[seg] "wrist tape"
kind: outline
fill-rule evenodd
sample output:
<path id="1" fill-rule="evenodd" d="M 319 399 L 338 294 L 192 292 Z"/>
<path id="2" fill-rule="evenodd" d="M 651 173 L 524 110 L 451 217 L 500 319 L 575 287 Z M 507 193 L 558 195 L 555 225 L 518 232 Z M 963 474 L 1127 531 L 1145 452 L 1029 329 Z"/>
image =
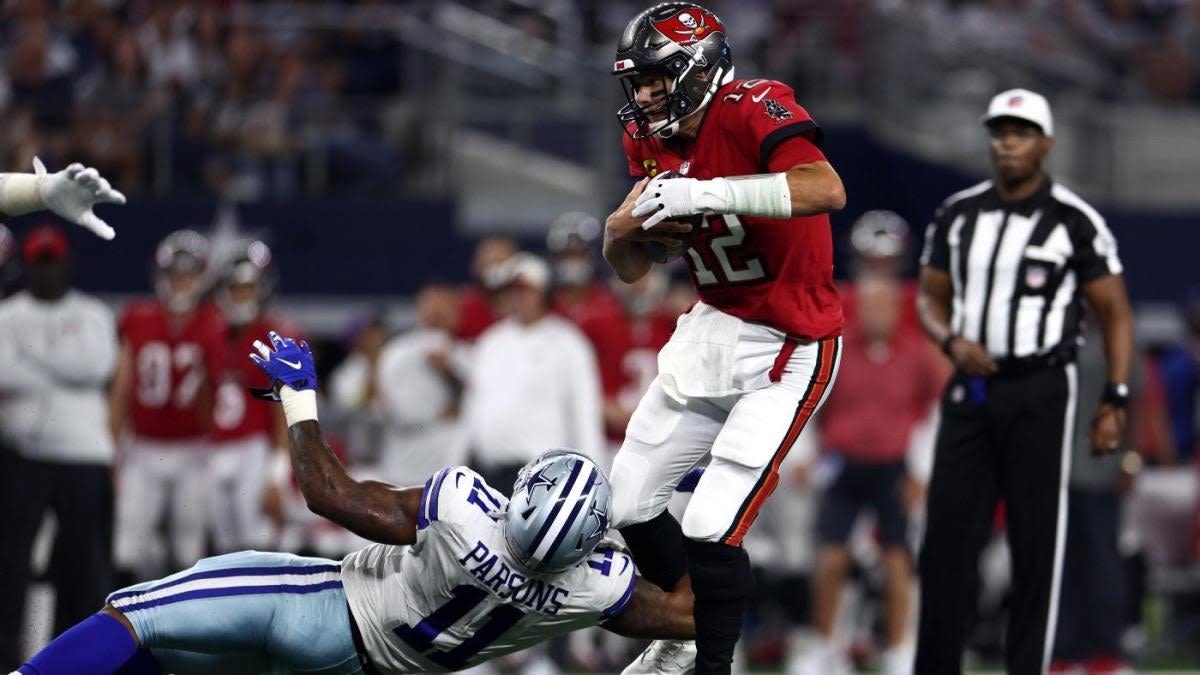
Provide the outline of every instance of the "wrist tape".
<path id="1" fill-rule="evenodd" d="M 317 421 L 317 403 L 315 390 L 309 389 L 297 391 L 285 385 L 279 388 L 280 397 L 284 410 L 286 421 L 289 427 L 300 422 L 310 420 Z"/>

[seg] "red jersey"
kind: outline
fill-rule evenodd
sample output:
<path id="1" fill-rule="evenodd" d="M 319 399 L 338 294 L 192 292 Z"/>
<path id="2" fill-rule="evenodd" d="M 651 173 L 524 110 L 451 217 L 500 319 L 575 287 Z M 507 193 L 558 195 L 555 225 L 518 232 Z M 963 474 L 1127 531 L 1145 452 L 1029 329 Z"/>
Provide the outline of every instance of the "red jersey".
<path id="1" fill-rule="evenodd" d="M 702 301 L 742 320 L 760 322 L 804 339 L 822 339 L 840 334 L 843 322 L 841 305 L 833 281 L 833 253 L 830 221 L 826 214 L 776 219 L 737 215 L 709 215 L 684 257 Z M 697 180 L 785 171 L 797 165 L 823 161 L 820 130 L 804 108 L 796 103 L 792 89 L 776 80 L 736 80 L 720 88 L 709 105 L 695 139 L 685 145 L 652 137 L 636 141 L 626 135 L 623 142 L 631 173 L 635 178 L 672 170 Z"/>
<path id="2" fill-rule="evenodd" d="M 474 341 L 488 328 L 498 320 L 486 294 L 483 290 L 477 287 L 468 287 L 461 292 L 459 307 L 459 321 L 455 333 L 455 337 L 462 340 Z"/>
<path id="3" fill-rule="evenodd" d="M 907 279 L 900 282 L 900 302 L 902 303 L 898 327 L 899 331 L 919 337 L 924 336 L 916 306 L 918 294 L 918 284 L 916 280 Z M 851 326 L 857 325 L 857 301 L 854 282 L 848 281 L 839 285 L 839 291 L 846 323 Z"/>
<path id="4" fill-rule="evenodd" d="M 161 440 L 197 439 L 209 432 L 204 393 L 220 376 L 224 359 L 224 322 L 214 304 L 204 304 L 187 316 L 175 320 L 157 300 L 143 300 L 125 307 L 119 322 L 119 331 L 122 341 L 129 346 L 132 362 L 132 386 L 130 412 L 133 432 L 138 436 Z"/>
<path id="5" fill-rule="evenodd" d="M 605 314 L 610 315 L 623 313 L 623 309 L 616 296 L 606 283 L 600 282 L 594 282 L 588 286 L 582 295 L 580 300 L 571 304 L 567 304 L 561 296 L 555 298 L 553 309 L 559 315 L 578 325 L 582 325 L 583 321 L 594 314 Z"/>
<path id="6" fill-rule="evenodd" d="M 674 329 L 675 318 L 665 312 L 657 312 L 645 317 L 634 318 L 618 305 L 607 310 L 590 312 L 580 320 L 579 325 L 595 350 L 603 395 L 606 401 L 616 401 L 629 410 L 633 410 L 658 373 L 657 354 L 668 341 Z M 610 440 L 619 441 L 624 437 L 625 428 L 605 428 Z"/>
<path id="7" fill-rule="evenodd" d="M 272 438 L 274 431 L 273 403 L 253 397 L 249 392 L 249 387 L 262 388 L 269 386 L 268 378 L 248 356 L 253 350 L 252 344 L 256 340 L 266 341 L 266 334 L 271 330 L 299 341 L 301 337 L 292 323 L 269 314 L 240 327 L 229 326 L 224 342 L 226 368 L 216 392 L 213 410 L 212 439 L 217 442 L 241 440 L 262 433 Z"/>
<path id="8" fill-rule="evenodd" d="M 929 412 L 944 383 L 933 352 L 924 338 L 899 330 L 887 347 L 876 350 L 855 330 L 849 330 L 843 341 L 843 351 L 836 384 L 822 409 L 820 420 L 821 441 L 823 446 L 854 460 L 870 462 L 896 461 L 905 459 L 912 430 Z"/>

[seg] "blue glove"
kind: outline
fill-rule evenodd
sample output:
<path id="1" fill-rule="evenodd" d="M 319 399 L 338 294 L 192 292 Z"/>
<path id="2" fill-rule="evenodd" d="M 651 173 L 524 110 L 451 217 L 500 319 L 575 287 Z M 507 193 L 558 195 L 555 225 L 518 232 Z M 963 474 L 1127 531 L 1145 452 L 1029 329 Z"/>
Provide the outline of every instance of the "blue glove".
<path id="1" fill-rule="evenodd" d="M 250 353 L 250 357 L 261 370 L 270 378 L 272 387 L 265 390 L 251 389 L 252 394 L 259 398 L 277 401 L 281 400 L 275 388 L 280 385 L 287 386 L 296 391 L 315 390 L 317 385 L 317 377 L 312 352 L 307 343 L 302 341 L 298 345 L 293 339 L 281 337 L 273 331 L 269 331 L 270 347 L 258 340 L 252 344 L 259 354 Z"/>

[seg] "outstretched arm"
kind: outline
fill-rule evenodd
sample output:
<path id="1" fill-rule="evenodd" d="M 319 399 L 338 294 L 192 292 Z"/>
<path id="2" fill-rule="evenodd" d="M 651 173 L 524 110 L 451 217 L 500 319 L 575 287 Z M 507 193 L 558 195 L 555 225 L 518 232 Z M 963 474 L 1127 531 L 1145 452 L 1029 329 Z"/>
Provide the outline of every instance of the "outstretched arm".
<path id="1" fill-rule="evenodd" d="M 642 578 L 638 582 L 632 599 L 626 609 L 603 624 L 604 629 L 628 637 L 652 639 L 695 639 L 695 625 L 693 615 L 693 604 L 694 600 L 689 581 L 686 577 L 669 593 Z"/>
<path id="2" fill-rule="evenodd" d="M 305 343 L 299 344 L 270 332 L 271 348 L 257 340 L 254 345 L 259 353 L 250 356 L 271 379 L 278 400 L 282 402 L 288 425 L 288 441 L 291 464 L 309 509 L 367 539 L 385 544 L 408 545 L 416 542 L 416 525 L 422 488 L 402 488 L 376 481 L 357 481 L 350 476 L 324 440 L 316 415 L 316 373 L 311 352 Z M 254 392 L 268 397 L 270 392 Z"/>
<path id="3" fill-rule="evenodd" d="M 289 426 L 289 440 L 291 463 L 309 510 L 369 540 L 385 544 L 410 545 L 416 542 L 416 523 L 422 491 L 421 487 L 401 488 L 379 481 L 358 481 L 349 476 L 340 462 L 325 442 L 318 421 L 308 420 Z"/>

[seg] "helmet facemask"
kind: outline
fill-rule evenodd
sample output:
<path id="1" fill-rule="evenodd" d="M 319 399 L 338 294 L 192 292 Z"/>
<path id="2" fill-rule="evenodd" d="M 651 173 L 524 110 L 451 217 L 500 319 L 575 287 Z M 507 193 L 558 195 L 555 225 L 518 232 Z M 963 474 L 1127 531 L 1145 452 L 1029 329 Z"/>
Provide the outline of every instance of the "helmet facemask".
<path id="1" fill-rule="evenodd" d="M 627 102 L 618 112 L 618 117 L 627 133 L 636 140 L 653 136 L 668 138 L 676 134 L 683 121 L 701 111 L 711 102 L 718 88 L 732 80 L 734 68 L 724 27 L 716 16 L 699 5 L 686 2 L 666 2 L 645 10 L 630 21 L 619 41 L 612 73 L 620 78 Z M 638 84 L 648 77 L 661 76 L 665 99 L 643 107 L 637 101 Z M 654 120 L 658 115 L 665 115 L 662 119 Z"/>
<path id="2" fill-rule="evenodd" d="M 627 103 L 618 112 L 618 117 L 623 127 L 634 139 L 643 139 L 652 136 L 667 138 L 674 136 L 682 122 L 707 107 L 719 86 L 732 79 L 732 66 L 727 71 L 719 66 L 713 69 L 707 69 L 707 64 L 701 52 L 695 51 L 690 58 L 683 51 L 673 56 L 663 65 L 645 69 L 621 76 L 620 80 Z M 649 76 L 659 76 L 666 97 L 643 108 L 637 101 L 638 82 Z M 655 121 L 651 116 L 662 112 L 667 113 L 665 118 Z"/>

